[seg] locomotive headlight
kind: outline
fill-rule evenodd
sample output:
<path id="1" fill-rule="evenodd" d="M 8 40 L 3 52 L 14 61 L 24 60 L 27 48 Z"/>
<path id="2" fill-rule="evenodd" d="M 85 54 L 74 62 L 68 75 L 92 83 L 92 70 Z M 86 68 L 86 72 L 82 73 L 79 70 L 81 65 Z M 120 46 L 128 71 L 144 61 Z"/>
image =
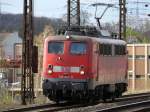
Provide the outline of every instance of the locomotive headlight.
<path id="1" fill-rule="evenodd" d="M 84 65 L 81 65 L 80 68 L 80 74 L 83 75 L 85 74 L 84 69 Z"/>
<path id="2" fill-rule="evenodd" d="M 70 36 L 68 35 L 67 34 L 66 39 L 70 39 Z"/>
<path id="3" fill-rule="evenodd" d="M 48 70 L 48 74 L 52 74 L 54 72 L 52 70 Z"/>
<path id="4" fill-rule="evenodd" d="M 48 73 L 50 76 L 53 72 L 53 65 L 49 64 L 48 67 Z"/>
<path id="5" fill-rule="evenodd" d="M 72 36 L 68 35 L 66 37 L 67 40 L 71 39 L 71 37 Z"/>
<path id="6" fill-rule="evenodd" d="M 84 71 L 80 71 L 80 74 L 83 75 L 86 73 Z"/>

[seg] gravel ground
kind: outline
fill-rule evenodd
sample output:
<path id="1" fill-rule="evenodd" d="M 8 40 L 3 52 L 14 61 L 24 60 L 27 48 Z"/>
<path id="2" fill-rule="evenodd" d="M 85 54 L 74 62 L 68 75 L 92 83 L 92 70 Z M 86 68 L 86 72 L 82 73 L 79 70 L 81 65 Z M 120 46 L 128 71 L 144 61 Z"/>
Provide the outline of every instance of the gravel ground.
<path id="1" fill-rule="evenodd" d="M 12 108 L 16 108 L 21 106 L 23 105 L 17 104 L 0 104 L 0 112 L 3 110 L 11 109 Z"/>
<path id="2" fill-rule="evenodd" d="M 112 106 L 116 106 L 116 104 L 112 103 L 101 103 L 94 105 L 85 107 L 77 108 L 64 110 L 62 111 L 58 111 L 61 112 L 91 112 L 99 108 L 106 108 Z"/>
<path id="3" fill-rule="evenodd" d="M 20 101 L 15 101 L 11 103 L 8 104 L 0 103 L 0 112 L 3 110 L 5 110 L 17 108 L 23 107 L 32 106 L 30 104 L 28 105 L 21 105 L 21 101 L 19 100 Z M 39 104 L 52 103 L 54 102 L 50 102 L 47 98 L 42 95 L 40 96 L 39 97 L 35 99 L 35 106 L 37 104 L 38 105 Z M 34 104 L 33 103 L 33 105 L 34 105 Z"/>

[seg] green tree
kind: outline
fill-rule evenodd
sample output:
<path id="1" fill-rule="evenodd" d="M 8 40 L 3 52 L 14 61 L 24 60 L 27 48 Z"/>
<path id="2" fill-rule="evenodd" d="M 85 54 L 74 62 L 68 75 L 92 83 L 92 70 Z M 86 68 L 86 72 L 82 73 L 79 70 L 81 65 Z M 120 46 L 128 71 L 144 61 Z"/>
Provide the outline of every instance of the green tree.
<path id="1" fill-rule="evenodd" d="M 136 37 L 141 35 L 141 33 L 136 31 L 130 27 L 127 27 L 126 31 L 126 35 L 127 37 L 136 36 Z"/>
<path id="2" fill-rule="evenodd" d="M 55 33 L 53 28 L 51 27 L 53 26 L 47 25 L 46 25 L 43 32 L 38 35 L 34 37 L 34 43 L 38 46 L 40 47 L 43 43 L 45 38 L 51 35 L 55 35 L 53 34 Z"/>
<path id="3" fill-rule="evenodd" d="M 137 31 L 130 27 L 127 27 L 126 33 L 127 37 L 126 35 L 127 39 L 129 38 L 133 38 L 132 37 L 137 39 L 138 41 L 138 43 L 149 43 L 150 41 L 150 39 L 146 37 L 140 32 Z"/>

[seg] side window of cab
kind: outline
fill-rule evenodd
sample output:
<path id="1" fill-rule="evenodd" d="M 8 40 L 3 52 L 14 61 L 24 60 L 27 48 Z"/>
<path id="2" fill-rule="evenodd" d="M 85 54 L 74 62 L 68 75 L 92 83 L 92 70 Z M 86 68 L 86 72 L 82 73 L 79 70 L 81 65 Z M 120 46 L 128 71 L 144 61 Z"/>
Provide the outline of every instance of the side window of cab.
<path id="1" fill-rule="evenodd" d="M 115 45 L 115 55 L 126 55 L 126 46 L 124 45 Z"/>
<path id="2" fill-rule="evenodd" d="M 99 54 L 101 55 L 108 56 L 112 56 L 112 44 L 99 44 Z"/>

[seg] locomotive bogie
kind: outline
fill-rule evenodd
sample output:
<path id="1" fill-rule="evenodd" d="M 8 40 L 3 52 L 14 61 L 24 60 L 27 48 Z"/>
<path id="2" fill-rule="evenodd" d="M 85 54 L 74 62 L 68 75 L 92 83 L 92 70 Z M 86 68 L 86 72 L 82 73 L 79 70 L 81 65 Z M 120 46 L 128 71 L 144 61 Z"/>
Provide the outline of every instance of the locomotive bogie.
<path id="1" fill-rule="evenodd" d="M 74 97 L 81 99 L 83 96 L 84 95 L 87 93 L 87 81 L 81 80 L 82 81 L 76 80 L 69 81 L 72 79 L 68 79 L 62 80 L 61 79 L 53 80 L 54 81 L 46 79 L 45 81 L 44 79 L 43 86 L 43 94 L 52 100 L 54 99 L 57 100 L 55 99 L 59 100 L 58 99 L 61 101 L 62 100 L 73 100 Z"/>

